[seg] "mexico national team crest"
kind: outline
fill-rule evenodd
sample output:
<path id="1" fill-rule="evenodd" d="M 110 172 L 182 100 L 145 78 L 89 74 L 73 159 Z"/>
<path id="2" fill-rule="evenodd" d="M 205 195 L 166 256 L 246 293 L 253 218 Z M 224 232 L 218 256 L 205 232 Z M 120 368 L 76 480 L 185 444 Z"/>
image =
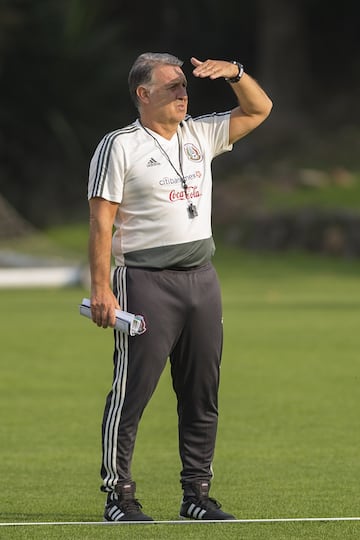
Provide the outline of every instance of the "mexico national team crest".
<path id="1" fill-rule="evenodd" d="M 184 150 L 186 155 L 189 160 L 198 162 L 203 160 L 202 155 L 200 151 L 194 144 L 190 143 L 186 143 L 184 146 Z"/>

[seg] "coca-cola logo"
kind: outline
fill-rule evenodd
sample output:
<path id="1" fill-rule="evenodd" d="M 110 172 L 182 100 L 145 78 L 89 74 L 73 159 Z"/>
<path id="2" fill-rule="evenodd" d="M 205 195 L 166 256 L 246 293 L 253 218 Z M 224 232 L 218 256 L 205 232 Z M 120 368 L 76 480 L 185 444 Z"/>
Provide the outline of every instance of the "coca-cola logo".
<path id="1" fill-rule="evenodd" d="M 186 191 L 186 195 L 184 190 L 178 190 L 174 189 L 170 191 L 169 196 L 169 201 L 174 202 L 187 199 L 187 200 L 197 198 L 201 196 L 201 192 L 199 191 L 198 186 L 188 186 L 187 190 Z"/>

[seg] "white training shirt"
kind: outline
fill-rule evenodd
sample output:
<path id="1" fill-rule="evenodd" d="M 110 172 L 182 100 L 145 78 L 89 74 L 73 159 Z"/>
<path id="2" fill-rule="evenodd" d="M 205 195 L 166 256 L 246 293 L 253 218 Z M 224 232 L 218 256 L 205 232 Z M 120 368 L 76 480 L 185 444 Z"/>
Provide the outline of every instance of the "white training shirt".
<path id="1" fill-rule="evenodd" d="M 212 185 L 211 162 L 214 157 L 233 148 L 229 143 L 229 130 L 230 112 L 210 114 L 195 118 L 188 116 L 180 124 L 176 133 L 170 141 L 142 126 L 139 120 L 126 127 L 107 134 L 100 142 L 91 160 L 89 173 L 88 198 L 99 197 L 120 204 L 116 215 L 112 249 L 116 265 L 164 268 L 196 266 L 210 260 L 214 250 L 211 225 L 211 209 Z M 187 209 L 189 201 L 196 205 L 198 216 L 190 220 Z M 182 171 L 188 187 L 186 199 L 180 175 Z"/>

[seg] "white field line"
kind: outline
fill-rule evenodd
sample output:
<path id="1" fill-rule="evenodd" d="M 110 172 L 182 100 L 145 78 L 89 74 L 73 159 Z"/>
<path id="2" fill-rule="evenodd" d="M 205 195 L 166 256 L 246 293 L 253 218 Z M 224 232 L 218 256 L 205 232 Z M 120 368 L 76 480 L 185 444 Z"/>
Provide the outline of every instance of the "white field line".
<path id="1" fill-rule="evenodd" d="M 216 520 L 192 520 L 188 519 L 180 520 L 141 521 L 115 522 L 110 522 L 102 521 L 98 522 L 90 521 L 49 522 L 0 522 L 0 526 L 8 527 L 25 526 L 60 526 L 73 525 L 77 526 L 82 525 L 103 525 L 107 526 L 132 525 L 161 525 L 165 524 L 169 525 L 182 524 L 198 524 L 221 523 L 229 524 L 240 523 L 246 524 L 249 523 L 273 523 L 296 522 L 309 522 L 360 521 L 360 517 L 304 517 L 302 518 L 279 518 L 257 519 Z"/>

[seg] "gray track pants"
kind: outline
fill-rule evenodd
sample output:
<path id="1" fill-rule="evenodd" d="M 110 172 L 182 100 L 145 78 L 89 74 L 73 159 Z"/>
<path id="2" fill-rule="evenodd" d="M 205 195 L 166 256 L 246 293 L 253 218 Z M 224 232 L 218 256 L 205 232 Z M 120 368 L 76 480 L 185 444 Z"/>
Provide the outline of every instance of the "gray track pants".
<path id="1" fill-rule="evenodd" d="M 106 400 L 102 429 L 103 457 L 101 472 L 103 480 L 102 491 L 112 491 L 117 483 L 131 480 L 131 464 L 138 425 L 143 412 L 155 389 L 168 358 L 170 358 L 173 384 L 177 399 L 179 450 L 182 463 L 181 480 L 183 486 L 196 480 L 210 480 L 212 476 L 211 468 L 217 431 L 219 370 L 222 348 L 222 310 L 219 284 L 215 270 L 210 262 L 203 266 L 187 270 L 157 270 L 122 267 L 117 268 L 114 275 L 114 289 L 122 309 L 145 316 L 147 331 L 139 336 L 130 337 L 115 331 L 114 366 L 113 386 Z"/>

